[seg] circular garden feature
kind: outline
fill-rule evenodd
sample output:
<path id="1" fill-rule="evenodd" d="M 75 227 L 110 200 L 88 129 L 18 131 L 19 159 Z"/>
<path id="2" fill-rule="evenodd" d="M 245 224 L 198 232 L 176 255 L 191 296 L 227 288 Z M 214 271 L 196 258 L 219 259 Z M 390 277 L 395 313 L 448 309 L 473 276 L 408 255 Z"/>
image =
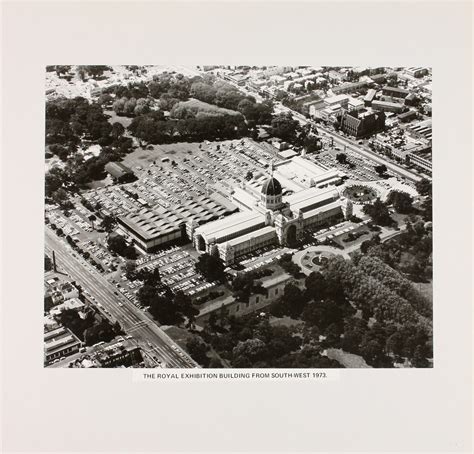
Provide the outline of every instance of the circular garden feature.
<path id="1" fill-rule="evenodd" d="M 326 251 L 321 251 L 313 250 L 305 253 L 302 258 L 301 261 L 302 266 L 312 271 L 318 271 L 325 261 L 329 258 L 335 256 L 336 254 Z"/>
<path id="2" fill-rule="evenodd" d="M 371 187 L 364 185 L 354 185 L 344 188 L 343 195 L 353 202 L 356 203 L 360 203 L 365 204 L 373 201 L 379 197 L 378 191 Z"/>
<path id="3" fill-rule="evenodd" d="M 300 266 L 304 274 L 308 275 L 315 271 L 319 271 L 326 261 L 335 256 L 341 256 L 346 259 L 349 259 L 349 255 L 344 251 L 331 246 L 320 245 L 318 246 L 310 246 L 302 251 L 298 251 L 293 257 L 292 261 Z"/>

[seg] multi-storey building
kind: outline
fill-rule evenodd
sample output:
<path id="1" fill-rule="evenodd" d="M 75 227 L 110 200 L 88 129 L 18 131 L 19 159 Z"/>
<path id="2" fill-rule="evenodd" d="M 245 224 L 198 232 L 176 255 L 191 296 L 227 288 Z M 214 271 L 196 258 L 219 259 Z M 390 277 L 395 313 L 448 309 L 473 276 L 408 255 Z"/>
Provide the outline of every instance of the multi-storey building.
<path id="1" fill-rule="evenodd" d="M 345 112 L 341 118 L 341 130 L 348 134 L 358 138 L 370 136 L 372 134 L 383 130 L 385 126 L 385 114 L 382 112 L 365 112 L 358 114 L 356 110 L 351 112 Z"/>
<path id="2" fill-rule="evenodd" d="M 193 239 L 193 243 L 197 250 L 219 256 L 226 265 L 231 265 L 241 256 L 270 244 L 291 245 L 302 235 L 304 230 L 317 228 L 325 224 L 331 224 L 352 214 L 352 206 L 349 201 L 342 197 L 334 186 L 343 179 L 343 174 L 337 170 L 326 170 L 299 156 L 279 164 L 271 175 L 263 183 L 236 188 L 232 196 L 233 203 L 240 207 L 242 211 L 223 219 L 208 223 L 195 229 Z"/>

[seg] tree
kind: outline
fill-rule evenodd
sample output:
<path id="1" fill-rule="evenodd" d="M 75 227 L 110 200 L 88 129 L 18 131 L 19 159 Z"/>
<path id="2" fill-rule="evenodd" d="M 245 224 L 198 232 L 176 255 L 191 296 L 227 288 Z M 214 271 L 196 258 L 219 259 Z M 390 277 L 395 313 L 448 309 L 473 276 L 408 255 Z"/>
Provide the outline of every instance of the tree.
<path id="1" fill-rule="evenodd" d="M 135 280 L 137 276 L 136 277 L 136 272 L 137 270 L 135 261 L 131 260 L 127 260 L 124 268 L 126 276 L 129 280 Z"/>
<path id="2" fill-rule="evenodd" d="M 136 98 L 133 98 L 133 97 L 129 99 L 124 103 L 124 108 L 123 112 L 128 115 L 133 115 L 136 105 L 137 107 L 137 102 Z"/>
<path id="3" fill-rule="evenodd" d="M 128 245 L 125 249 L 123 253 L 123 256 L 129 259 L 133 260 L 137 258 L 137 253 L 133 245 Z"/>
<path id="4" fill-rule="evenodd" d="M 117 114 L 119 114 L 124 113 L 125 109 L 125 104 L 127 100 L 127 98 L 120 98 L 122 99 L 118 99 L 113 103 L 112 108 Z"/>
<path id="5" fill-rule="evenodd" d="M 376 339 L 366 341 L 365 338 L 360 346 L 360 350 L 361 354 L 366 361 L 370 364 L 376 366 L 379 360 L 385 357 L 383 345 L 380 344 Z"/>
<path id="6" fill-rule="evenodd" d="M 339 153 L 337 154 L 336 155 L 336 160 L 340 163 L 342 164 L 346 164 L 347 162 L 347 155 L 344 153 Z"/>
<path id="7" fill-rule="evenodd" d="M 232 284 L 232 288 L 234 292 L 234 297 L 239 301 L 248 302 L 251 295 L 256 293 L 261 294 L 265 294 L 266 292 L 262 285 L 260 281 L 256 280 L 254 273 L 246 273 L 244 274 L 239 274 L 233 279 Z"/>
<path id="8" fill-rule="evenodd" d="M 190 96 L 192 97 L 211 104 L 215 103 L 217 91 L 213 86 L 203 82 L 196 82 L 191 85 L 190 92 Z"/>
<path id="9" fill-rule="evenodd" d="M 302 275 L 301 270 L 301 268 L 295 263 L 290 259 L 291 260 L 280 261 L 280 265 L 286 272 L 290 274 L 294 277 L 297 278 L 301 276 Z"/>
<path id="10" fill-rule="evenodd" d="M 68 157 L 71 152 L 70 148 L 64 145 L 54 143 L 49 146 L 49 151 L 60 158 L 63 162 L 66 162 Z"/>
<path id="11" fill-rule="evenodd" d="M 396 190 L 392 190 L 388 197 L 387 202 L 393 204 L 395 210 L 399 213 L 406 214 L 410 213 L 413 209 L 413 199 L 408 193 L 401 191 Z"/>
<path id="12" fill-rule="evenodd" d="M 126 250 L 128 246 L 124 237 L 120 235 L 116 234 L 110 234 L 108 237 L 108 247 L 110 251 L 114 252 L 119 255 L 124 256 L 125 256 L 126 252 Z"/>
<path id="13" fill-rule="evenodd" d="M 98 97 L 97 101 L 99 105 L 100 104 L 102 106 L 110 105 L 112 102 L 114 98 L 108 93 L 103 93 Z"/>
<path id="14" fill-rule="evenodd" d="M 292 317 L 296 318 L 300 316 L 307 303 L 307 300 L 303 292 L 298 286 L 291 282 L 290 282 L 285 285 L 284 289 L 284 293 L 282 298 L 282 302 L 286 308 L 286 314 Z"/>
<path id="15" fill-rule="evenodd" d="M 426 358 L 423 351 L 423 347 L 421 345 L 417 345 L 415 349 L 412 361 L 412 365 L 417 368 L 426 368 L 431 367 L 430 363 L 429 362 Z"/>
<path id="16" fill-rule="evenodd" d="M 381 164 L 383 165 L 378 165 L 374 167 L 374 169 L 380 176 L 384 175 L 387 171 L 388 170 L 385 164 Z"/>
<path id="17" fill-rule="evenodd" d="M 378 198 L 371 204 L 366 204 L 363 208 L 363 212 L 371 217 L 374 222 L 379 225 L 389 226 L 389 225 L 393 224 L 393 220 L 390 215 L 389 211 L 386 205 Z"/>
<path id="18" fill-rule="evenodd" d="M 207 352 L 209 348 L 203 340 L 198 336 L 194 336 L 189 340 L 187 341 L 186 345 L 186 349 L 194 360 L 199 364 L 205 367 L 209 367 L 210 360 L 208 356 L 207 357 Z"/>
<path id="19" fill-rule="evenodd" d="M 125 130 L 124 126 L 120 123 L 118 122 L 114 122 L 112 125 L 111 136 L 115 138 L 116 139 L 120 137 L 124 134 Z"/>
<path id="20" fill-rule="evenodd" d="M 425 221 L 432 221 L 432 199 L 431 197 L 427 197 L 427 198 L 421 205 L 422 215 Z"/>
<path id="21" fill-rule="evenodd" d="M 225 267 L 221 259 L 206 253 L 200 256 L 197 263 L 195 265 L 196 271 L 203 275 L 205 278 L 211 282 L 216 281 L 225 282 L 225 275 L 224 271 Z"/>
<path id="22" fill-rule="evenodd" d="M 78 66 L 77 68 L 77 72 L 81 80 L 85 80 L 87 75 L 94 78 L 97 78 L 103 75 L 104 72 L 111 69 L 110 67 L 103 65 L 88 65 L 86 66 Z"/>
<path id="23" fill-rule="evenodd" d="M 190 325 L 194 322 L 195 317 L 199 312 L 192 304 L 191 298 L 182 291 L 177 291 L 174 296 L 173 301 L 176 311 L 188 318 Z"/>
<path id="24" fill-rule="evenodd" d="M 107 215 L 103 218 L 102 222 L 102 226 L 106 232 L 110 233 L 111 232 L 112 232 L 115 227 L 117 223 L 117 221 L 115 217 L 113 216 Z"/>
<path id="25" fill-rule="evenodd" d="M 305 278 L 305 282 L 306 294 L 308 299 L 319 300 L 323 299 L 327 293 L 327 284 L 325 279 L 322 273 L 318 272 L 313 272 Z"/>
<path id="26" fill-rule="evenodd" d="M 47 256 L 45 254 L 44 259 L 44 270 L 45 272 L 50 271 L 53 267 L 53 265 L 51 259 Z"/>
<path id="27" fill-rule="evenodd" d="M 272 136 L 277 137 L 283 140 L 288 141 L 294 141 L 300 129 L 299 122 L 293 118 L 291 113 L 281 113 L 273 118 L 271 122 L 271 128 L 270 132 Z"/>
<path id="28" fill-rule="evenodd" d="M 342 307 L 332 300 L 324 300 L 320 301 L 316 301 L 307 305 L 304 310 L 302 316 L 303 320 L 309 323 L 309 324 L 318 326 L 321 330 L 325 331 L 327 327 L 333 324 L 341 324 L 343 319 L 343 312 Z"/>
<path id="29" fill-rule="evenodd" d="M 65 207 L 68 205 L 69 199 L 69 195 L 63 188 L 59 188 L 53 193 L 51 197 L 53 201 L 53 202 L 57 203 L 60 207 Z"/>
<path id="30" fill-rule="evenodd" d="M 423 196 L 431 196 L 432 194 L 432 183 L 428 179 L 424 178 L 423 178 L 415 183 L 415 187 L 419 194 Z"/>
<path id="31" fill-rule="evenodd" d="M 241 368 L 252 367 L 257 360 L 263 360 L 267 351 L 265 343 L 261 339 L 255 338 L 257 339 L 249 339 L 245 341 L 240 341 L 233 350 L 232 353 L 233 360 L 232 361 L 232 365 L 237 368 Z"/>

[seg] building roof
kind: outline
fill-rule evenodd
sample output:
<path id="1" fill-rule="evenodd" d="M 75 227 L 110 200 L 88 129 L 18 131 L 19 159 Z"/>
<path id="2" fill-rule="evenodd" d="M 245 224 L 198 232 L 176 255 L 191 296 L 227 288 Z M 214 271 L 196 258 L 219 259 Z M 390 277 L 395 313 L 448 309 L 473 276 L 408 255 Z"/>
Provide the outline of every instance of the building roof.
<path id="1" fill-rule="evenodd" d="M 50 355 L 56 352 L 61 351 L 68 347 L 81 344 L 80 340 L 68 329 L 62 326 L 58 328 L 49 331 L 44 334 L 44 351 L 46 355 Z"/>
<path id="2" fill-rule="evenodd" d="M 355 98 L 350 98 L 349 100 L 349 104 L 355 106 L 359 106 L 364 105 L 364 102 L 362 100 Z"/>
<path id="3" fill-rule="evenodd" d="M 388 86 L 384 86 L 383 89 L 384 91 L 388 91 L 397 92 L 403 94 L 409 94 L 410 92 L 409 90 L 397 87 Z"/>
<path id="4" fill-rule="evenodd" d="M 337 95 L 323 99 L 326 104 L 339 104 L 349 99 L 350 98 L 346 95 L 342 94 L 341 95 Z"/>
<path id="5" fill-rule="evenodd" d="M 374 98 L 376 94 L 376 90 L 372 89 L 369 89 L 364 99 L 366 101 L 372 101 Z"/>
<path id="6" fill-rule="evenodd" d="M 402 108 L 404 107 L 403 104 L 398 103 L 394 102 L 385 101 L 379 100 L 375 100 L 372 102 L 372 106 L 379 106 L 383 107 L 383 106 L 387 107 Z"/>
<path id="7" fill-rule="evenodd" d="M 133 174 L 132 170 L 127 167 L 121 163 L 119 162 L 110 162 L 105 165 L 105 169 L 112 177 L 116 178 L 120 178 L 128 174 Z"/>
<path id="8" fill-rule="evenodd" d="M 227 245 L 231 246 L 235 246 L 241 244 L 250 240 L 273 234 L 273 236 L 277 236 L 275 228 L 270 226 L 267 226 L 230 240 L 222 244 L 223 248 Z"/>
<path id="9" fill-rule="evenodd" d="M 274 286 L 290 280 L 293 279 L 291 275 L 287 272 L 283 272 L 276 275 L 272 275 L 268 277 L 264 278 L 261 279 L 262 285 L 265 288 L 270 288 Z"/>
<path id="10" fill-rule="evenodd" d="M 259 225 L 264 225 L 265 221 L 264 215 L 258 212 L 252 211 L 246 211 L 233 214 L 223 219 L 212 222 L 201 226 L 196 229 L 196 234 L 200 234 L 209 239 L 209 240 L 213 239 L 217 240 L 240 232 L 244 230 L 253 228 L 257 229 Z"/>
<path id="11" fill-rule="evenodd" d="M 79 310 L 85 307 L 85 305 L 80 299 L 76 298 L 70 298 L 65 301 L 61 304 L 52 308 L 51 311 L 52 314 L 58 314 L 65 310 Z"/>
<path id="12" fill-rule="evenodd" d="M 311 188 L 304 190 L 286 197 L 284 201 L 290 204 L 291 211 L 306 211 L 321 206 L 332 203 L 334 201 L 339 199 L 339 192 L 333 188 L 322 189 Z"/>
<path id="13" fill-rule="evenodd" d="M 167 234 L 178 231 L 182 222 L 178 217 L 171 214 L 165 217 L 162 213 L 145 208 L 136 213 L 130 214 L 124 217 L 119 218 L 120 222 L 125 225 L 136 233 L 146 241 Z"/>
<path id="14" fill-rule="evenodd" d="M 276 178 L 272 177 L 268 179 L 267 179 L 263 185 L 261 190 L 262 194 L 269 196 L 274 196 L 283 194 L 282 193 L 282 187 L 280 183 Z"/>
<path id="15" fill-rule="evenodd" d="M 297 156 L 298 153 L 291 149 L 287 149 L 287 150 L 282 151 L 278 153 L 281 158 L 287 159 L 292 157 Z"/>
<path id="16" fill-rule="evenodd" d="M 414 110 L 410 110 L 408 111 L 398 115 L 398 118 L 402 119 L 417 115 L 417 112 Z"/>
<path id="17" fill-rule="evenodd" d="M 307 211 L 303 212 L 303 219 L 309 219 L 321 213 L 325 213 L 332 210 L 337 211 L 335 210 L 341 209 L 342 205 L 340 200 L 337 200 L 332 202 L 321 205 Z"/>
<path id="18" fill-rule="evenodd" d="M 333 168 L 328 170 L 301 156 L 296 156 L 286 161 L 276 167 L 276 174 L 282 183 L 284 187 L 293 190 L 295 192 L 310 186 L 316 186 L 321 183 L 336 177 L 341 178 L 344 174 L 337 169 Z"/>

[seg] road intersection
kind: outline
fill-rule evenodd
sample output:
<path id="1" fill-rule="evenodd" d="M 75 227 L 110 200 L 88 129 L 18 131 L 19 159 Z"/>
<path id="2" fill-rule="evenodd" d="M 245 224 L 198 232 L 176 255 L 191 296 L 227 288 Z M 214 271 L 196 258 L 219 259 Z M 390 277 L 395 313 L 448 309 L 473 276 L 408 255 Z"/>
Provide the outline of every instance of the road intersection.
<path id="1" fill-rule="evenodd" d="M 196 363 L 172 341 L 148 314 L 138 309 L 122 295 L 117 295 L 113 286 L 84 260 L 79 257 L 73 258 L 71 247 L 59 238 L 50 229 L 46 227 L 46 251 L 51 254 L 54 249 L 57 263 L 64 271 L 90 293 L 92 301 L 102 313 L 114 322 L 118 321 L 125 332 L 133 336 L 145 351 L 152 350 L 161 363 L 171 368 L 182 368 L 199 367 Z"/>

